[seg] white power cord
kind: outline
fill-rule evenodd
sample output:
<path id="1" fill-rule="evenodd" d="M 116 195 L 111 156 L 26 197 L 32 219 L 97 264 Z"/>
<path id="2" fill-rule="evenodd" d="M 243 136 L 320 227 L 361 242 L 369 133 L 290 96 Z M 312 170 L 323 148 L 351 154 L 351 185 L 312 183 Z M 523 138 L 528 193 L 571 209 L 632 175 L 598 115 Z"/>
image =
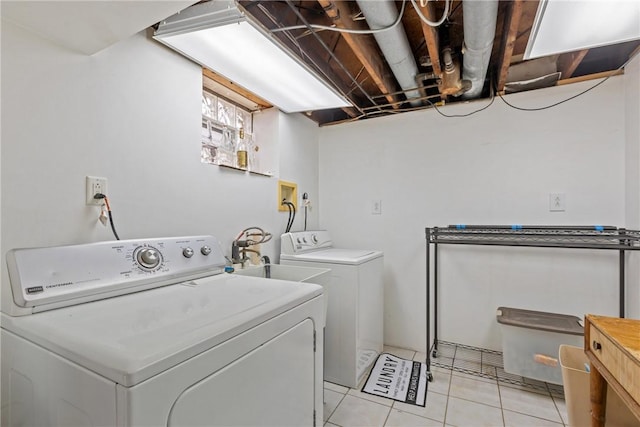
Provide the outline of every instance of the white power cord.
<path id="1" fill-rule="evenodd" d="M 436 27 L 440 25 L 447 19 L 449 11 L 450 4 L 450 0 L 445 0 L 445 9 L 441 18 L 441 19 L 436 22 L 431 21 L 424 16 L 420 10 L 415 0 L 411 0 L 412 3 L 416 12 L 422 21 L 428 25 L 434 27 Z M 429 0 L 420 0 L 422 7 L 425 7 Z"/>

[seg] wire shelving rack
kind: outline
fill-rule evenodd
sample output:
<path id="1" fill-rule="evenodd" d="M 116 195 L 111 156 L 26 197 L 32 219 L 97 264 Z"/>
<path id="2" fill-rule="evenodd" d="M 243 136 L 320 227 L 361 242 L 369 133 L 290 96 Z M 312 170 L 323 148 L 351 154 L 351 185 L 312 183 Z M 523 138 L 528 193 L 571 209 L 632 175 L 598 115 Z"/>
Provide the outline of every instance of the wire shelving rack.
<path id="1" fill-rule="evenodd" d="M 607 250 L 619 251 L 619 317 L 625 317 L 625 252 L 640 250 L 640 231 L 610 226 L 571 226 L 503 225 L 465 225 L 459 224 L 442 227 L 429 227 L 425 228 L 426 248 L 426 340 L 428 348 L 426 359 L 429 381 L 433 378 L 431 371 L 431 357 L 436 358 L 438 353 L 438 245 L 467 245 L 557 248 Z M 431 319 L 433 315 L 434 335 L 431 341 Z M 432 308 L 431 288 L 433 282 L 433 312 Z M 431 259 L 433 250 L 433 266 Z"/>

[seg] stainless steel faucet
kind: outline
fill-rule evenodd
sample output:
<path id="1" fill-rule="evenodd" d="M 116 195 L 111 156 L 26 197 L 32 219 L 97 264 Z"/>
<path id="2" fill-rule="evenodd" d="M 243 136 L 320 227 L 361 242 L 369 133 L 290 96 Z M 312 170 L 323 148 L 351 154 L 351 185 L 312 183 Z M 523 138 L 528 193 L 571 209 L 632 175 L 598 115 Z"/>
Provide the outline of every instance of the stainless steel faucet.
<path id="1" fill-rule="evenodd" d="M 265 278 L 271 278 L 271 274 L 270 267 L 271 267 L 270 263 L 270 259 L 267 255 L 263 255 L 261 258 L 265 265 L 264 267 L 265 271 Z"/>

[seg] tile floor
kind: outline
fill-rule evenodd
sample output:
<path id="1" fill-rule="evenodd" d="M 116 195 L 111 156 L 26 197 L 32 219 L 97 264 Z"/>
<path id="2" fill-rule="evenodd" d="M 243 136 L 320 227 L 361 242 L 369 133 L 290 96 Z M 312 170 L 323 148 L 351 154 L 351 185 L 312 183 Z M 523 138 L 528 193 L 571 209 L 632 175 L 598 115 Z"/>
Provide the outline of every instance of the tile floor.
<path id="1" fill-rule="evenodd" d="M 434 381 L 429 383 L 426 403 L 426 407 L 405 404 L 388 399 L 361 393 L 362 383 L 357 390 L 325 382 L 324 399 L 324 416 L 325 426 L 353 427 L 357 426 L 370 427 L 436 427 L 454 426 L 459 427 L 491 426 L 516 427 L 527 427 L 564 426 L 567 422 L 567 413 L 562 389 L 552 386 L 533 388 L 519 386 L 490 378 L 484 378 L 431 365 Z M 425 361 L 425 354 L 403 349 L 385 347 L 384 351 L 406 359 Z"/>

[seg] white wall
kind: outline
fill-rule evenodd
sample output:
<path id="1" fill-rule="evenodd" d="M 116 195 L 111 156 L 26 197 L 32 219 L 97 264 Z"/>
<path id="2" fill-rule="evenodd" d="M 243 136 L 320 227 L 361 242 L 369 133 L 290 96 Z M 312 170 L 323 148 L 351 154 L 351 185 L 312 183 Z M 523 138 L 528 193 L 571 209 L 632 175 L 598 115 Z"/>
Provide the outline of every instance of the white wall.
<path id="1" fill-rule="evenodd" d="M 625 154 L 626 190 L 626 228 L 640 230 L 640 55 L 636 55 L 634 59 L 625 69 L 624 81 L 625 87 L 625 118 L 626 150 Z M 634 252 L 628 259 L 627 279 L 628 283 L 628 317 L 640 319 L 640 254 Z"/>
<path id="2" fill-rule="evenodd" d="M 640 221 L 638 170 L 638 58 L 627 67 L 627 76 L 613 78 L 594 91 L 554 109 L 530 114 L 511 110 L 498 100 L 486 111 L 464 119 L 445 119 L 432 110 L 320 129 L 302 115 L 276 114 L 280 178 L 299 183 L 299 193 L 308 192 L 314 206 L 309 215 L 309 228 L 328 228 L 340 246 L 377 248 L 385 251 L 386 306 L 385 323 L 387 344 L 424 349 L 424 227 L 460 223 L 585 224 L 599 223 L 637 227 Z M 97 223 L 97 209 L 84 206 L 84 175 L 107 176 L 116 225 L 122 239 L 207 233 L 217 235 L 228 254 L 231 241 L 240 230 L 251 225 L 262 226 L 276 236 L 262 251 L 276 260 L 279 249 L 278 235 L 283 231 L 288 214 L 277 211 L 277 178 L 251 176 L 199 163 L 201 69 L 141 34 L 90 57 L 73 54 L 10 24 L 2 22 L 2 124 L 0 216 L 2 257 L 9 248 L 79 243 L 112 239 L 111 231 Z M 572 252 L 527 253 L 519 260 L 508 250 L 482 248 L 467 256 L 468 249 L 451 247 L 441 252 L 442 318 L 441 338 L 490 347 L 499 347 L 493 309 L 501 304 L 579 314 L 588 311 L 617 314 L 617 269 L 607 253 L 576 264 Z M 546 105 L 592 85 L 587 83 L 509 96 L 509 101 L 528 106 Z M 630 272 L 629 311 L 640 317 L 640 285 Z M 549 192 L 567 193 L 567 212 L 548 213 Z M 485 101 L 443 108 L 446 113 L 463 113 L 484 105 Z M 382 199 L 383 215 L 371 215 L 371 200 Z M 7 302 L 7 276 L 2 262 L 3 308 Z M 632 271 L 639 272 L 637 257 L 631 257 Z M 302 229 L 302 218 L 299 214 L 293 229 Z M 501 262 L 504 254 L 512 265 Z"/>
<path id="3" fill-rule="evenodd" d="M 535 112 L 511 110 L 499 98 L 486 110 L 467 118 L 446 118 L 431 110 L 320 128 L 320 225 L 330 230 L 338 246 L 378 248 L 385 252 L 385 343 L 420 350 L 425 349 L 425 227 L 453 224 L 549 224 L 586 225 L 599 224 L 625 226 L 625 128 L 624 79 L 618 76 L 579 98 L 551 109 Z M 501 348 L 500 335 L 494 311 L 500 305 L 578 315 L 589 312 L 618 315 L 617 254 L 568 250 L 524 249 L 446 246 L 440 250 L 440 339 L 488 348 Z M 590 82 L 507 96 L 507 101 L 523 107 L 541 107 L 566 98 L 594 84 Z M 463 114 L 486 105 L 487 100 L 441 108 L 445 114 Z M 549 212 L 549 193 L 566 193 L 566 212 Z M 382 199 L 382 215 L 371 215 L 371 200 Z"/>
<path id="4" fill-rule="evenodd" d="M 2 25 L 2 120 L 1 187 L 2 257 L 9 248 L 69 244 L 114 239 L 110 230 L 98 223 L 98 209 L 85 206 L 85 175 L 108 177 L 108 190 L 117 230 L 122 239 L 211 233 L 220 239 L 225 253 L 230 256 L 230 243 L 240 231 L 249 226 L 260 226 L 274 234 L 274 239 L 262 247 L 263 253 L 276 260 L 279 253 L 279 236 L 286 224 L 287 214 L 277 210 L 277 179 L 246 174 L 200 163 L 201 71 L 199 67 L 152 40 L 145 34 L 139 34 L 92 56 L 83 56 L 54 45 L 3 20 Z M 299 183 L 304 190 L 316 196 L 318 192 L 317 125 L 303 116 L 275 113 L 279 127 L 278 142 L 283 158 L 280 162 L 281 178 Z M 8 302 L 8 280 L 2 262 L 3 310 Z M 317 212 L 312 212 L 309 221 L 311 227 L 318 227 Z M 303 218 L 299 215 L 293 228 L 301 230 Z M 289 151 L 299 154 L 294 163 L 289 160 Z"/>

